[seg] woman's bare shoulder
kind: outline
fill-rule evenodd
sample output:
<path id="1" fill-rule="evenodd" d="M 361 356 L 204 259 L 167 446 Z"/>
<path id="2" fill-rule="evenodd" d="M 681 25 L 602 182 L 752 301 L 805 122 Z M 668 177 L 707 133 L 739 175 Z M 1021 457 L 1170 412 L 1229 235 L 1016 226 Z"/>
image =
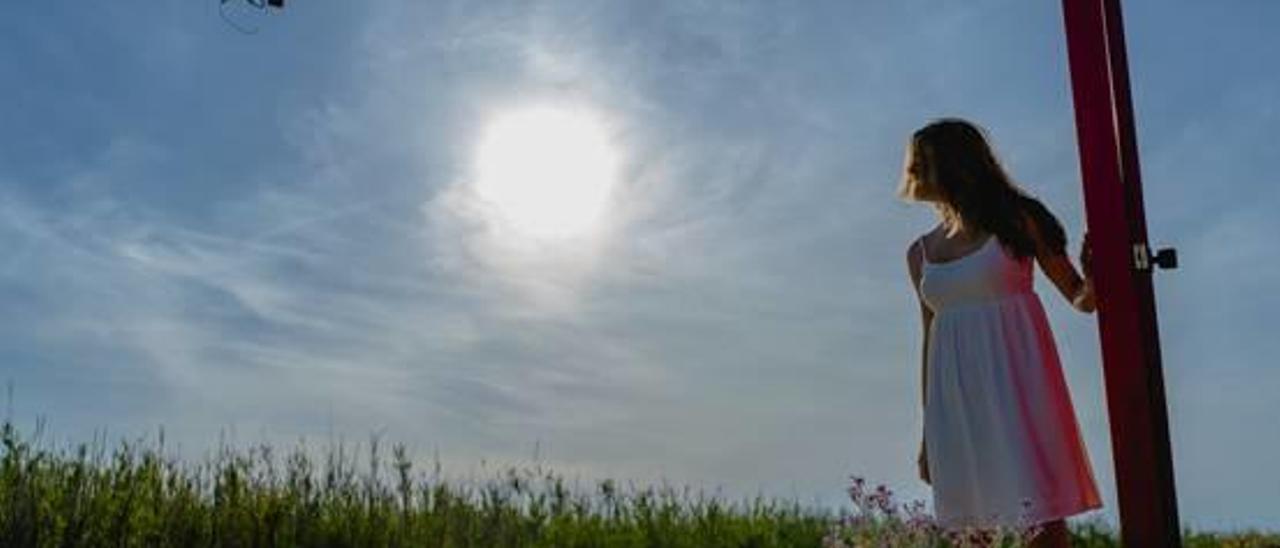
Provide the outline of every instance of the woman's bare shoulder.
<path id="1" fill-rule="evenodd" d="M 926 244 L 926 241 L 934 235 L 939 232 L 941 224 L 932 228 L 928 231 L 917 236 L 911 240 L 906 249 L 906 256 L 908 265 L 914 277 L 916 275 L 921 265 L 924 252 L 923 248 Z"/>
<path id="2" fill-rule="evenodd" d="M 918 246 L 925 245 L 931 240 L 936 239 L 935 237 L 942 232 L 942 225 L 941 224 L 933 226 L 927 231 L 916 236 L 908 246 L 908 253 L 914 252 L 919 253 Z"/>

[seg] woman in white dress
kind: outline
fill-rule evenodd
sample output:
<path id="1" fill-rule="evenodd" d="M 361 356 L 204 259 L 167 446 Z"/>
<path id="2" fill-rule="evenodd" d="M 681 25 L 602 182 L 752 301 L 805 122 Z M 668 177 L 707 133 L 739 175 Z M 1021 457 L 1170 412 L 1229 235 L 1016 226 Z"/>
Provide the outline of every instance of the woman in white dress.
<path id="1" fill-rule="evenodd" d="M 946 530 L 1040 527 L 1032 546 L 1069 546 L 1065 517 L 1102 507 L 1093 474 L 1079 430 L 1047 318 L 1033 286 L 1035 263 L 1074 307 L 1087 314 L 1095 310 L 1086 237 L 1080 258 L 1085 277 L 1081 277 L 1067 256 L 1065 232 L 1059 222 L 1040 202 L 1018 188 L 998 163 L 983 133 L 974 124 L 958 119 L 942 119 L 915 131 L 909 144 L 901 191 L 903 198 L 932 205 L 940 215 L 940 225 L 911 243 L 907 255 L 910 277 L 919 298 L 923 322 L 922 383 L 924 430 L 918 461 L 920 478 L 933 487 L 935 516 Z"/>

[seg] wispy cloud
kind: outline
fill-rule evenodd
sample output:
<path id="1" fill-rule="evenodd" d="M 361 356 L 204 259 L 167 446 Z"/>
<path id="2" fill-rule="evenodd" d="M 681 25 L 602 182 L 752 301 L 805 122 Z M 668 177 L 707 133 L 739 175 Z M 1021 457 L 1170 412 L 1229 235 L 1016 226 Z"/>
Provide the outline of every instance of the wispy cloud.
<path id="1" fill-rule="evenodd" d="M 92 15 L 98 26 L 67 12 L 67 41 L 51 42 L 24 31 L 5 35 L 42 70 L 6 127 L 39 127 L 35 136 L 0 130 L 0 292 L 0 345 L 24 410 L 62 417 L 76 429 L 109 421 L 138 430 L 163 421 L 171 435 L 199 448 L 227 424 L 273 431 L 277 440 L 334 429 L 360 436 L 371 431 L 439 448 L 446 464 L 528 457 L 534 444 L 571 473 L 724 485 L 731 495 L 767 491 L 838 503 L 846 474 L 863 473 L 894 484 L 907 496 L 928 496 L 913 474 L 918 430 L 918 320 L 905 272 L 904 247 L 931 222 L 927 211 L 894 201 L 905 136 L 931 116 L 959 114 L 984 122 L 1013 173 L 1059 212 L 1073 235 L 1082 228 L 1071 114 L 1057 8 L 992 0 L 950 7 L 909 2 L 870 6 L 656 2 L 603 5 L 591 2 L 295 5 L 252 37 L 237 35 L 203 7 Z M 1265 389 L 1279 379 L 1259 368 L 1276 349 L 1263 332 L 1277 262 L 1265 258 L 1277 195 L 1263 186 L 1270 158 L 1258 152 L 1274 119 L 1274 77 L 1221 75 L 1223 95 L 1183 97 L 1188 113 L 1152 90 L 1179 90 L 1181 70 L 1152 70 L 1138 89 L 1153 231 L 1183 248 L 1184 269 L 1160 279 L 1175 443 L 1237 444 L 1260 432 Z M 550 101 L 596 111 L 624 158 L 606 230 L 569 246 L 500 237 L 469 196 L 475 144 L 486 121 L 504 109 Z M 1270 486 L 1246 474 L 1280 448 L 1256 443 L 1256 453 L 1229 457 L 1179 444 L 1179 482 L 1192 520 L 1238 515 L 1262 524 L 1278 519 L 1261 510 Z M 1093 325 L 1045 291 L 1099 481 L 1111 479 L 1108 435 Z M 1134 67 L 1159 65 L 1142 44 L 1161 43 L 1136 24 Z M 1230 177 L 1233 191 L 1204 194 L 1206 180 Z M 0 53 L 0 74 L 15 74 L 16 54 Z M 1206 385 L 1236 394 L 1229 405 L 1212 399 Z M 1217 485 L 1231 485 L 1240 496 L 1224 503 Z M 1134 22 L 1156 17 L 1138 4 Z"/>

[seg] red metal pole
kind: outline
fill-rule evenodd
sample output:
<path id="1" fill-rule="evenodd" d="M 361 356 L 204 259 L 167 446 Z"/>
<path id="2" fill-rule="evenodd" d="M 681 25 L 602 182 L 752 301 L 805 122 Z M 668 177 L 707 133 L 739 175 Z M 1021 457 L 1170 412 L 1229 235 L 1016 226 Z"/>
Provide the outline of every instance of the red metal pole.
<path id="1" fill-rule="evenodd" d="M 1181 546 L 1154 299 L 1151 280 L 1152 264 L 1148 245 L 1119 0 L 1063 0 L 1064 15 L 1088 228 L 1093 249 L 1093 277 L 1098 298 L 1098 315 L 1123 544 L 1130 547 Z"/>

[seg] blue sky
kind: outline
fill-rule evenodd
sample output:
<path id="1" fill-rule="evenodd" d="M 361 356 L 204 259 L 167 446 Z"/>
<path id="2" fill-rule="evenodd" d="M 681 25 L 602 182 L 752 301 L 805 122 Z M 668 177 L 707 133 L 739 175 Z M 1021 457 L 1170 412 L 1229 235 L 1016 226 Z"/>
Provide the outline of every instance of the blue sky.
<path id="1" fill-rule="evenodd" d="M 465 473 L 479 464 L 543 462 L 572 476 L 697 485 L 732 496 L 764 493 L 840 505 L 848 474 L 890 484 L 904 499 L 928 497 L 913 468 L 920 430 L 917 310 L 904 267 L 904 246 L 933 223 L 931 211 L 894 198 L 905 138 L 937 115 L 964 115 L 986 126 L 1011 173 L 1062 217 L 1075 249 L 1084 222 L 1058 2 L 722 2 L 294 2 L 280 14 L 231 13 L 257 34 L 230 29 L 211 0 L 124 9 L 119 3 L 12 3 L 0 9 L 0 193 L 0 373 L 14 385 L 13 416 L 26 426 L 42 415 L 53 438 L 87 442 L 98 428 L 129 437 L 156 432 L 195 455 L 229 431 L 239 442 L 385 438 L 406 443 L 421 460 L 438 451 L 446 472 Z M 1280 340 L 1271 335 L 1280 263 L 1270 254 L 1280 201 L 1273 168 L 1280 74 L 1268 68 L 1280 55 L 1279 4 L 1262 0 L 1218 3 L 1127 1 L 1128 35 L 1152 243 L 1178 246 L 1184 265 L 1156 277 L 1182 520 L 1198 528 L 1280 527 L 1280 432 L 1268 411 L 1280 382 Z M 475 148 L 488 119 L 533 103 L 595 111 L 621 158 L 605 234 L 574 242 L 512 242 L 499 237 L 458 198 L 474 176 Z M 1109 519 L 1115 519 L 1113 475 L 1095 323 L 1071 310 L 1041 276 L 1036 283 L 1048 310 Z"/>

